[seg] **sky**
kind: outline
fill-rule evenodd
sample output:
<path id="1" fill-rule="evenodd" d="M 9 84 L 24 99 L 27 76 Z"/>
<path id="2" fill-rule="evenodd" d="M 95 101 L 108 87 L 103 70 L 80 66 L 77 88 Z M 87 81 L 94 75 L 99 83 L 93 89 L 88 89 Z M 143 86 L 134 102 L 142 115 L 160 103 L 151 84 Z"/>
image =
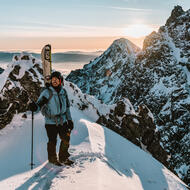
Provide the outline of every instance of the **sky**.
<path id="1" fill-rule="evenodd" d="M 105 49 L 115 39 L 121 37 L 125 37 L 137 44 L 138 46 L 142 46 L 142 42 L 145 36 L 149 34 L 153 31 L 157 31 L 160 26 L 164 25 L 171 12 L 175 5 L 181 5 L 186 12 L 190 7 L 190 0 L 55 0 L 51 1 L 43 0 L 34 0 L 30 1 L 22 0 L 0 0 L 0 50 L 29 49 L 40 49 L 46 43 L 51 43 L 55 49 Z"/>

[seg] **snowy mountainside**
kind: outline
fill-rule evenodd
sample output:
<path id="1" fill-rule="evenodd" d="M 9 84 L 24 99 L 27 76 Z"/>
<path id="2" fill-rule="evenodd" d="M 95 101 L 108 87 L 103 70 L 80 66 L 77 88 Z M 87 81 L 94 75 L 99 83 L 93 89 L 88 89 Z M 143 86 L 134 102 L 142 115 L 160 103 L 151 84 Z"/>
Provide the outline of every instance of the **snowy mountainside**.
<path id="1" fill-rule="evenodd" d="M 93 120 L 102 125 L 104 125 L 118 133 L 143 149 L 150 152 L 153 156 L 167 167 L 168 165 L 167 159 L 168 155 L 163 149 L 160 143 L 160 138 L 158 133 L 157 133 L 152 114 L 148 108 L 144 105 L 139 105 L 139 111 L 135 112 L 133 107 L 129 100 L 125 98 L 112 105 L 107 105 L 102 103 L 98 100 L 90 95 L 84 94 L 81 91 L 77 86 L 70 82 L 64 81 L 65 86 L 68 90 L 69 95 L 71 99 L 71 104 L 77 107 L 84 112 L 88 113 L 88 117 L 92 117 Z M 32 100 L 36 101 L 43 85 L 43 79 L 41 66 L 41 62 L 29 54 L 22 53 L 22 54 L 13 56 L 13 61 L 5 71 L 2 77 L 0 101 L 0 127 L 3 128 L 10 123 L 16 113 L 22 113 L 22 118 L 27 118 L 28 103 Z"/>
<path id="2" fill-rule="evenodd" d="M 81 70 L 71 72 L 67 79 L 68 80 L 75 83 L 85 93 L 93 95 L 103 102 L 110 104 L 117 102 L 122 98 L 128 98 L 136 109 L 139 104 L 143 103 L 150 109 L 154 116 L 156 125 L 161 138 L 161 144 L 170 156 L 168 161 L 170 170 L 174 169 L 181 179 L 190 185 L 190 157 L 189 153 L 190 135 L 190 130 L 189 126 L 190 120 L 190 65 L 190 23 L 190 10 L 185 11 L 179 6 L 175 6 L 165 25 L 161 27 L 158 32 L 153 32 L 145 38 L 142 51 L 138 52 L 135 59 L 129 62 L 121 56 L 126 52 L 126 48 L 120 51 L 116 48 L 112 51 L 116 53 L 114 59 L 113 66 L 109 68 L 109 72 L 105 74 L 104 66 L 113 59 L 112 55 L 107 56 L 104 54 L 87 65 Z M 98 75 L 93 74 L 96 70 L 98 66 Z M 90 80 L 86 79 L 90 76 Z M 114 76 L 120 76 L 118 78 Z"/>
<path id="3" fill-rule="evenodd" d="M 39 95 L 40 91 L 40 89 L 43 85 L 43 78 L 42 74 L 41 61 L 32 56 L 31 54 L 21 53 L 20 55 L 16 55 L 14 56 L 12 61 L 5 70 L 0 76 L 0 129 L 4 128 L 6 125 L 10 123 L 16 113 L 23 113 L 28 110 L 27 106 L 29 102 L 29 101 L 37 99 Z"/>
<path id="4" fill-rule="evenodd" d="M 128 72 L 129 68 L 133 65 L 137 54 L 140 50 L 139 48 L 127 39 L 121 38 L 122 39 L 115 40 L 109 48 L 100 56 L 93 61 L 88 64 L 84 65 L 83 69 L 79 70 L 72 71 L 66 79 L 66 80 L 71 81 L 76 84 L 84 92 L 89 94 L 94 95 L 99 99 L 104 101 L 104 103 L 112 103 L 116 102 L 115 97 L 116 90 L 124 81 L 124 72 Z M 123 67 L 123 70 L 119 69 Z"/>
<path id="5" fill-rule="evenodd" d="M 154 119 L 152 114 L 148 108 L 144 105 L 140 105 L 136 113 L 132 105 L 128 99 L 123 99 L 119 101 L 115 104 L 109 105 L 102 103 L 94 97 L 87 94 L 83 94 L 77 86 L 72 83 L 65 81 L 65 88 L 67 89 L 68 95 L 70 98 L 71 105 L 76 107 L 81 110 L 88 115 L 88 117 L 92 119 L 98 123 L 105 126 L 121 135 L 151 154 L 155 158 L 168 167 L 168 154 L 164 150 L 160 144 L 160 137 L 156 130 L 156 127 L 154 123 Z"/>
<path id="6" fill-rule="evenodd" d="M 1 130 L 0 147 L 0 167 L 4 169 L 0 171 L 0 189 L 12 190 L 13 189 L 21 190 L 30 189 L 53 189 L 60 190 L 64 188 L 71 189 L 100 189 L 104 190 L 117 189 L 122 189 L 124 188 L 134 190 L 153 189 L 158 190 L 162 189 L 175 190 L 186 190 L 187 188 L 183 182 L 152 157 L 151 155 L 143 151 L 136 146 L 112 131 L 99 125 L 89 118 L 87 113 L 84 113 L 76 107 L 72 105 L 71 112 L 75 126 L 72 132 L 70 149 L 71 157 L 75 162 L 74 166 L 70 167 L 57 167 L 47 163 L 46 159 L 46 145 L 47 139 L 45 135 L 44 122 L 41 114 L 35 114 L 34 143 L 34 155 L 35 169 L 30 172 L 30 143 L 31 121 L 29 118 L 20 120 L 22 115 L 15 115 L 14 122 L 10 123 L 8 126 Z M 17 164 L 14 163 L 17 159 Z M 15 143 L 15 137 L 17 140 Z"/>
<path id="7" fill-rule="evenodd" d="M 130 134 L 131 141 L 143 148 L 147 152 L 152 149 L 151 144 L 155 145 L 157 153 L 167 157 L 159 144 L 159 140 L 155 128 L 152 115 L 146 106 L 141 106 L 139 112 L 135 112 L 133 107 L 128 99 L 124 99 L 113 105 L 107 105 L 102 103 L 94 97 L 82 93 L 79 88 L 70 82 L 65 81 L 65 87 L 68 93 L 71 104 L 71 111 L 75 126 L 72 134 L 70 151 L 72 154 L 72 159 L 76 161 L 76 165 L 72 168 L 64 168 L 56 169 L 46 162 L 47 157 L 46 148 L 47 139 L 44 127 L 44 121 L 40 113 L 34 116 L 35 135 L 34 144 L 34 157 L 36 169 L 29 173 L 31 137 L 31 114 L 27 110 L 28 99 L 32 96 L 36 98 L 43 83 L 40 62 L 30 55 L 21 54 L 10 65 L 4 72 L 4 79 L 1 84 L 1 101 L 15 100 L 19 106 L 7 113 L 9 110 L 1 110 L 0 118 L 2 118 L 7 114 L 14 114 L 9 123 L 0 130 L 0 188 L 5 189 L 28 189 L 32 188 L 39 189 L 62 189 L 63 184 L 67 187 L 72 185 L 77 188 L 79 184 L 85 187 L 92 187 L 96 189 L 101 186 L 104 189 L 119 188 L 124 185 L 131 189 L 145 189 L 158 188 L 174 189 L 175 186 L 181 189 L 186 189 L 185 185 L 173 174 L 157 161 L 149 153 L 148 155 L 134 145 L 124 139 L 120 136 L 94 122 L 104 123 L 117 124 L 117 130 L 123 130 L 118 123 L 123 123 L 126 134 Z M 101 180 L 104 176 L 109 177 L 107 181 L 99 180 L 98 183 L 94 182 L 94 170 L 98 172 Z M 144 160 L 148 160 L 147 164 L 153 161 L 152 166 L 145 170 Z M 157 177 L 153 178 L 151 171 L 155 171 Z M 25 101 L 19 96 L 25 93 Z M 141 160 L 133 162 L 135 160 L 143 157 L 144 161 Z M 151 134 L 151 138 L 147 138 L 147 132 Z M 110 183 L 113 181 L 119 181 L 119 183 Z M 89 177 L 86 183 L 85 176 Z M 23 106 L 23 110 L 17 111 Z M 21 89 L 15 91 L 16 87 Z M 135 150 L 140 153 L 136 155 Z M 154 152 L 150 152 L 155 157 Z M 138 140 L 142 138 L 142 142 Z M 17 159 L 17 164 L 14 163 Z"/>

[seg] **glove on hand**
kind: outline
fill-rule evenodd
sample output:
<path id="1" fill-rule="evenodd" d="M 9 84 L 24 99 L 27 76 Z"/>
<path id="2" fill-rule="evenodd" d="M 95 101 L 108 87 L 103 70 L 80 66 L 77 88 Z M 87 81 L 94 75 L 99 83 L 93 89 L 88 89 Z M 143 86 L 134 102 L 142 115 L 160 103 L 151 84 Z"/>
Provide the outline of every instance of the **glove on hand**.
<path id="1" fill-rule="evenodd" d="M 71 131 L 74 127 L 74 125 L 72 120 L 68 120 L 68 127 Z"/>
<path id="2" fill-rule="evenodd" d="M 28 107 L 30 111 L 34 112 L 37 111 L 38 107 L 34 101 L 32 101 L 29 105 Z"/>
<path id="3" fill-rule="evenodd" d="M 38 104 L 41 109 L 45 104 L 49 103 L 48 102 L 48 99 L 47 98 L 43 96 L 41 99 L 41 100 Z"/>

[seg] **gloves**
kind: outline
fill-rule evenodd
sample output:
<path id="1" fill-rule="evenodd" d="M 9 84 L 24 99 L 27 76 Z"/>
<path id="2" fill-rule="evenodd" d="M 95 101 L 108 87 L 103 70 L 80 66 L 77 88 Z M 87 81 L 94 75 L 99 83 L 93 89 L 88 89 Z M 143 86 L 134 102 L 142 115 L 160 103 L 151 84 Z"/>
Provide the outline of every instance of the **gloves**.
<path id="1" fill-rule="evenodd" d="M 41 99 L 41 100 L 38 104 L 41 109 L 45 104 L 49 103 L 48 102 L 48 99 L 47 98 L 43 96 Z"/>
<path id="2" fill-rule="evenodd" d="M 68 120 L 68 129 L 71 131 L 74 127 L 73 121 L 72 120 Z"/>
<path id="3" fill-rule="evenodd" d="M 32 101 L 29 105 L 28 107 L 30 111 L 34 112 L 37 111 L 38 107 L 34 101 Z"/>

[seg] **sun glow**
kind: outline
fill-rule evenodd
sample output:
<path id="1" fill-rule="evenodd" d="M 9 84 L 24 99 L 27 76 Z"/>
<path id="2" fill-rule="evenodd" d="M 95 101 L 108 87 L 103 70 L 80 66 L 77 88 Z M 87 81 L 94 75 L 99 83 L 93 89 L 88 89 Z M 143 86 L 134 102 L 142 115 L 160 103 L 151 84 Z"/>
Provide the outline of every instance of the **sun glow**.
<path id="1" fill-rule="evenodd" d="M 147 26 L 149 25 L 139 24 L 135 24 L 133 25 L 129 25 L 125 30 L 125 34 L 126 36 L 130 36 L 136 38 L 142 37 L 147 35 L 151 33 L 151 32 L 155 30 L 155 28 L 153 27 Z"/>

